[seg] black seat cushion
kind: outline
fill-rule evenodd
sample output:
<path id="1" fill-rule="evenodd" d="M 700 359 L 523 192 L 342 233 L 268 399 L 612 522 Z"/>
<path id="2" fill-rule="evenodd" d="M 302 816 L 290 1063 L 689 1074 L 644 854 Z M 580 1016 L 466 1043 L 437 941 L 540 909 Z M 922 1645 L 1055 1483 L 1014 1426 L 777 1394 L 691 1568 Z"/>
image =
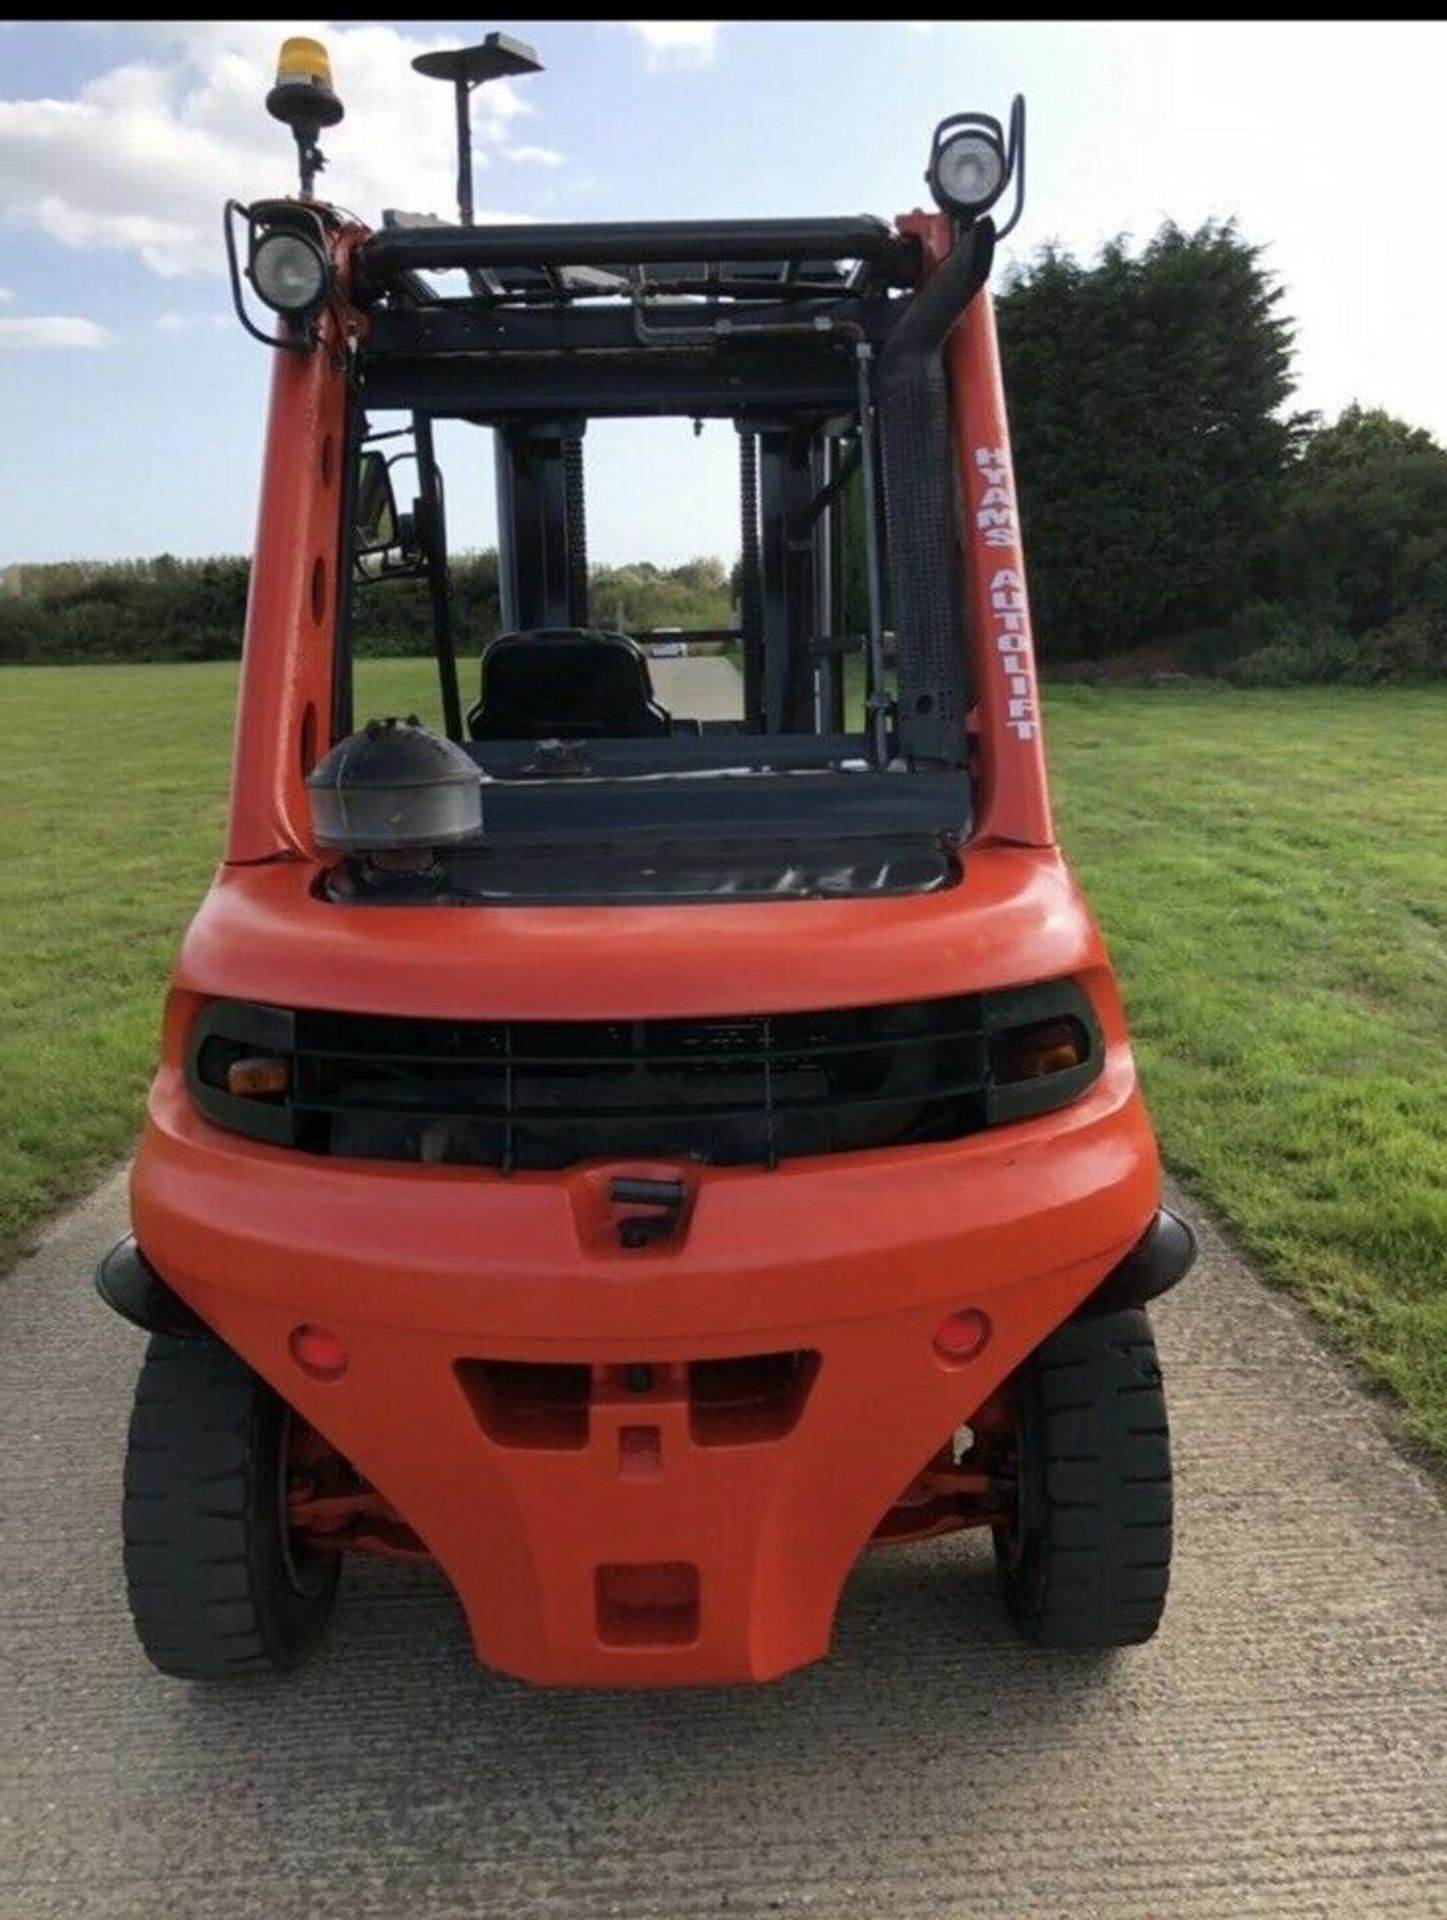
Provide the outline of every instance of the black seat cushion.
<path id="1" fill-rule="evenodd" d="M 482 698 L 467 716 L 472 739 L 623 738 L 664 735 L 671 731 L 671 717 L 654 699 L 646 657 L 636 642 L 621 633 L 580 628 L 521 631 L 498 635 L 482 655 Z"/>

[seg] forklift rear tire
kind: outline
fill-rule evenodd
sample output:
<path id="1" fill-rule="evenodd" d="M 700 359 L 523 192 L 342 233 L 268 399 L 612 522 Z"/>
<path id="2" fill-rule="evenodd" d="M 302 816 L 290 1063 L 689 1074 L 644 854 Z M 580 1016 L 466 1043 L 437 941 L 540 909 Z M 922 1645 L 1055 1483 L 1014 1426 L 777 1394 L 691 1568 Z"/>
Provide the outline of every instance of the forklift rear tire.
<path id="1" fill-rule="evenodd" d="M 287 1405 L 230 1350 L 214 1339 L 179 1339 L 157 1334 L 150 1342 L 138 1382 L 129 1433 L 123 1514 L 124 1555 L 129 1604 L 140 1643 L 152 1664 L 167 1674 L 201 1680 L 226 1680 L 302 1664 L 320 1642 L 333 1608 L 340 1569 L 338 1556 L 316 1553 L 290 1541 L 286 1527 L 286 1461 L 291 1415 Z"/>
<path id="2" fill-rule="evenodd" d="M 997 1566 L 1007 1610 L 1024 1637 L 1047 1647 L 1108 1648 L 1144 1642 L 1156 1632 L 1165 1605 L 1172 1543 L 1172 1475 L 1167 1415 L 1153 1333 L 1144 1309 L 1134 1308 L 1065 1323 L 1039 1347 L 1018 1373 L 1016 1443 L 1019 1509 L 1016 1523 L 995 1530 Z"/>

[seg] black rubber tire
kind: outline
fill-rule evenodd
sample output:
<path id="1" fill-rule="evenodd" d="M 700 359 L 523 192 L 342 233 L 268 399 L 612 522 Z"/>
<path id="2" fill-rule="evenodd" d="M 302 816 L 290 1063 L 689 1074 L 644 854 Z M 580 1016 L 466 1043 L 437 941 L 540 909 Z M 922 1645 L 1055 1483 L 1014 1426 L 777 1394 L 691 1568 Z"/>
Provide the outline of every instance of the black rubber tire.
<path id="1" fill-rule="evenodd" d="M 997 1566 L 1006 1607 L 1022 1634 L 1039 1645 L 1107 1649 L 1146 1641 L 1157 1631 L 1166 1601 L 1172 1542 L 1172 1472 L 1166 1407 L 1153 1333 L 1145 1311 L 1132 1309 L 1066 1323 L 1049 1337 L 1022 1368 L 1018 1380 L 1018 1458 L 1020 1517 L 1016 1527 L 995 1530 Z"/>
<path id="2" fill-rule="evenodd" d="M 290 1413 L 284 1402 L 230 1350 L 216 1340 L 180 1340 L 156 1334 L 149 1345 L 138 1381 L 127 1449 L 123 1514 L 124 1558 L 129 1604 L 136 1632 L 150 1662 L 168 1675 L 223 1681 L 300 1665 L 317 1648 L 333 1609 L 340 1568 L 338 1556 L 290 1551 L 284 1528 L 283 1454 Z"/>

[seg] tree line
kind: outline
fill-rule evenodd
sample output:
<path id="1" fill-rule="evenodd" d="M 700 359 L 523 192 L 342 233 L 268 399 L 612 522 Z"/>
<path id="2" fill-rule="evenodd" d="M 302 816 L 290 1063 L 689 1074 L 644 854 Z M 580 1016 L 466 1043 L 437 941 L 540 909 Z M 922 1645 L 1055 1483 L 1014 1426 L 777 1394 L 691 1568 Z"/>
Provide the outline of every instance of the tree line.
<path id="1" fill-rule="evenodd" d="M 1428 433 L 1377 410 L 1351 406 L 1331 424 L 1291 408 L 1293 323 L 1281 313 L 1282 291 L 1232 224 L 1209 223 L 1190 235 L 1169 224 L 1135 257 L 1117 240 L 1088 268 L 1060 249 L 1046 248 L 1012 281 L 999 302 L 999 324 L 1037 639 L 1045 663 L 1099 663 L 1146 648 L 1178 667 L 1250 684 L 1411 679 L 1447 674 L 1447 455 Z"/>
<path id="2" fill-rule="evenodd" d="M 1428 433 L 1378 410 L 1351 406 L 1333 423 L 1294 409 L 1293 327 L 1261 255 L 1228 221 L 1187 233 L 1169 223 L 1138 253 L 1117 239 L 1091 265 L 1048 245 L 1006 284 L 997 306 L 1039 654 L 1046 669 L 1088 675 L 1166 668 L 1263 685 L 1303 680 L 1409 680 L 1447 674 L 1447 454 Z M 238 653 L 248 569 L 241 557 L 187 561 L 165 556 L 146 561 L 11 568 L 0 576 L 0 661 L 213 659 Z M 715 558 L 667 569 L 645 563 L 592 570 L 592 617 L 636 629 L 730 625 L 738 584 Z M 423 584 L 406 580 L 358 590 L 354 601 L 357 648 L 366 654 L 426 651 L 429 625 Z M 486 638 L 499 627 L 496 552 L 459 557 L 452 570 L 460 631 Z M 860 630 L 865 618 L 857 497 L 847 502 L 845 630 Z"/>
<path id="3" fill-rule="evenodd" d="M 164 555 L 150 560 L 103 564 L 82 562 L 17 567 L 0 576 L 0 662 L 201 661 L 239 656 L 250 567 L 243 557 L 186 560 Z M 648 562 L 590 570 L 593 618 L 640 632 L 657 627 L 726 628 L 733 619 L 726 571 L 721 561 L 704 556 L 667 569 Z M 431 610 L 425 581 L 394 578 L 356 586 L 353 595 L 353 643 L 362 656 L 422 654 L 431 652 Z M 449 571 L 456 630 L 472 639 L 489 639 L 501 626 L 496 550 L 453 557 Z"/>

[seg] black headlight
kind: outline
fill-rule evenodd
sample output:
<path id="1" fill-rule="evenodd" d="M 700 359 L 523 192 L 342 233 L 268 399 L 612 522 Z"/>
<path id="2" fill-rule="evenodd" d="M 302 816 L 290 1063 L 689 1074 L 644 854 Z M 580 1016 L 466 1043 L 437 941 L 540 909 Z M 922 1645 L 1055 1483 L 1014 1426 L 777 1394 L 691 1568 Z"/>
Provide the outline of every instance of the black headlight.
<path id="1" fill-rule="evenodd" d="M 927 179 L 938 205 L 944 210 L 973 217 L 986 212 L 1003 193 L 1009 177 L 1007 158 L 998 130 L 992 126 L 968 125 L 950 134 L 944 127 L 937 134 Z"/>
<path id="2" fill-rule="evenodd" d="M 254 240 L 248 272 L 260 299 L 275 311 L 294 316 L 308 315 L 323 303 L 328 289 L 328 267 L 320 247 L 306 234 L 282 230 L 270 230 Z"/>
<path id="3" fill-rule="evenodd" d="M 333 289 L 328 229 L 319 211 L 289 200 L 256 202 L 247 210 L 248 246 L 246 273 L 260 299 L 274 311 L 299 324 L 311 318 L 324 304 Z"/>

